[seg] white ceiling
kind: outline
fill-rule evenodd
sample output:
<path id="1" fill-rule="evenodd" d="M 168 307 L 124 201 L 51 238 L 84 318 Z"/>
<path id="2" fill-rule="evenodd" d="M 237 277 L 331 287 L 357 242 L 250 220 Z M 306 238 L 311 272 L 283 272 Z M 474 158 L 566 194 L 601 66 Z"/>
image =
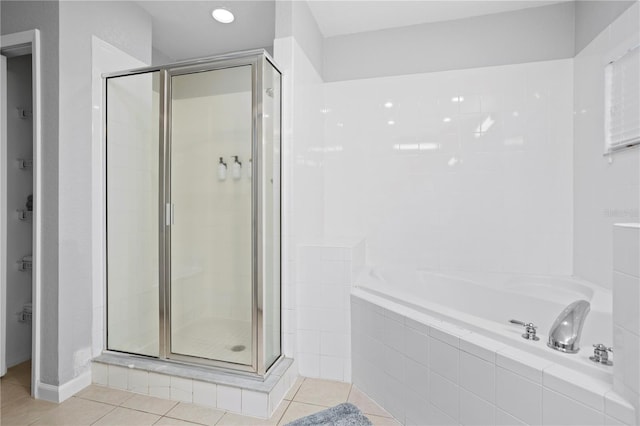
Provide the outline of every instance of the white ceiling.
<path id="1" fill-rule="evenodd" d="M 153 22 L 153 46 L 172 60 L 180 60 L 251 49 L 272 46 L 275 35 L 275 2 L 271 0 L 257 0 L 183 1 L 155 1 L 141 0 L 136 2 L 151 15 Z M 231 9 L 237 18 L 232 24 L 220 24 L 211 17 L 212 10 L 221 6 Z"/>
<path id="2" fill-rule="evenodd" d="M 272 46 L 275 33 L 275 0 L 235 0 L 173 1 L 139 0 L 138 4 L 150 14 L 153 20 L 153 46 L 172 60 L 180 60 L 262 47 Z M 451 20 L 547 5 L 571 0 L 545 1 L 541 0 L 404 0 L 309 0 L 309 5 L 322 33 L 326 37 L 433 22 Z M 234 23 L 225 25 L 214 21 L 210 14 L 213 9 L 222 6 L 234 11 L 236 18 Z"/>
<path id="3" fill-rule="evenodd" d="M 548 5 L 569 0 L 546 1 L 540 0 L 493 1 L 477 0 L 438 0 L 407 1 L 401 0 L 353 0 L 335 1 L 311 0 L 309 5 L 322 33 L 326 37 L 392 28 L 434 22 L 452 20 Z"/>

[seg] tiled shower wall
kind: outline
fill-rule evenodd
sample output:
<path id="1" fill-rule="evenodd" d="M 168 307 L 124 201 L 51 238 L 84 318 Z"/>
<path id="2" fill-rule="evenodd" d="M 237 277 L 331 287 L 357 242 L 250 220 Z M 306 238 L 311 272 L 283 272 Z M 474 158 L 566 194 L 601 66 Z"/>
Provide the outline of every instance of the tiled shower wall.
<path id="1" fill-rule="evenodd" d="M 640 410 L 640 272 L 638 262 L 640 258 L 640 223 L 631 225 L 615 225 L 613 231 L 613 316 L 614 328 L 613 333 L 614 343 L 614 388 L 622 395 L 634 404 L 636 411 Z M 640 421 L 640 417 L 636 417 L 636 425 Z"/>
<path id="2" fill-rule="evenodd" d="M 572 59 L 512 65 L 325 83 L 326 106 L 325 111 L 325 233 L 330 236 L 354 235 L 366 236 L 368 260 L 375 264 L 387 263 L 440 270 L 475 270 L 569 275 L 572 270 Z"/>

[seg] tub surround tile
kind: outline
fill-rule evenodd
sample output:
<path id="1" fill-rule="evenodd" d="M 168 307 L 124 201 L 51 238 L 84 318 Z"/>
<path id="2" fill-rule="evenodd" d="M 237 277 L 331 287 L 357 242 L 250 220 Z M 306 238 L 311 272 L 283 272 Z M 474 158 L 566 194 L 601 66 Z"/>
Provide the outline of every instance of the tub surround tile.
<path id="1" fill-rule="evenodd" d="M 620 421 L 615 418 L 605 415 L 605 420 L 604 425 L 607 426 L 628 426 L 632 424 L 633 423 L 624 423 Z"/>
<path id="2" fill-rule="evenodd" d="M 543 383 L 545 387 L 554 391 L 558 392 L 599 411 L 604 411 L 605 407 L 605 394 L 611 390 L 611 384 L 602 381 L 559 365 L 553 365 L 544 369 L 543 374 Z"/>
<path id="3" fill-rule="evenodd" d="M 615 391 L 611 390 L 605 394 L 605 414 L 616 419 L 624 424 L 631 425 L 635 423 L 635 411 L 633 405 L 631 404 Z"/>
<path id="4" fill-rule="evenodd" d="M 430 333 L 430 327 L 426 324 L 422 322 L 413 319 L 409 317 L 405 317 L 405 325 L 411 329 L 420 333 L 424 335 L 429 335 Z"/>
<path id="5" fill-rule="evenodd" d="M 403 330 L 404 336 L 404 347 L 403 351 L 407 357 L 423 365 L 428 365 L 429 343 L 429 337 L 425 334 L 408 326 L 405 326 Z"/>
<path id="6" fill-rule="evenodd" d="M 437 407 L 431 404 L 428 405 L 429 410 L 430 422 L 426 424 L 433 426 L 456 426 L 460 423 L 455 419 L 448 415 Z"/>
<path id="7" fill-rule="evenodd" d="M 433 371 L 448 379 L 454 383 L 458 384 L 459 372 L 459 355 L 460 351 L 456 348 L 440 340 L 431 338 L 429 344 L 429 368 Z"/>
<path id="8" fill-rule="evenodd" d="M 453 419 L 457 421 L 459 417 L 459 412 L 458 393 L 459 389 L 457 385 L 444 377 L 434 372 L 430 372 L 429 379 L 429 399 L 434 406 Z"/>
<path id="9" fill-rule="evenodd" d="M 635 334 L 640 336 L 640 278 L 614 271 L 613 284 L 613 306 L 617 307 L 613 311 L 613 321 L 617 326 L 622 327 Z"/>
<path id="10" fill-rule="evenodd" d="M 497 367 L 496 372 L 496 405 L 503 410 L 528 424 L 541 424 L 542 420 L 542 386 L 504 368 Z"/>
<path id="11" fill-rule="evenodd" d="M 554 364 L 550 361 L 511 347 L 508 347 L 497 352 L 496 361 L 497 365 L 520 375 L 534 382 L 542 384 L 543 369 Z"/>
<path id="12" fill-rule="evenodd" d="M 459 389 L 460 413 L 460 424 L 468 426 L 477 425 L 477 426 L 486 425 L 491 425 L 495 424 L 495 407 L 485 400 L 461 388 Z"/>
<path id="13" fill-rule="evenodd" d="M 624 400 L 611 396 L 605 405 L 605 397 L 611 390 L 611 384 L 485 337 L 465 330 L 461 336 L 459 328 L 444 326 L 442 322 L 428 323 L 421 327 L 415 323 L 418 314 L 404 320 L 402 329 L 395 331 L 403 333 L 403 348 L 399 351 L 382 342 L 389 338 L 388 330 L 367 326 L 365 318 L 384 320 L 386 311 L 368 303 L 360 304 L 362 323 L 354 325 L 352 336 L 353 350 L 353 382 L 399 420 L 404 419 L 405 424 L 542 424 L 546 422 L 580 422 L 604 424 L 606 415 L 616 421 L 626 420 L 635 413 Z M 570 408 L 566 413 L 558 411 L 563 402 Z M 361 293 L 355 289 L 352 299 L 359 299 Z M 385 307 L 394 308 L 394 304 L 382 301 Z M 420 330 L 429 330 L 429 336 L 424 335 Z M 445 336 L 449 331 L 456 334 Z M 580 412 L 574 415 L 571 410 Z"/>
<path id="14" fill-rule="evenodd" d="M 495 412 L 495 426 L 526 426 L 526 423 L 506 412 L 496 407 Z"/>
<path id="15" fill-rule="evenodd" d="M 495 364 L 489 362 L 483 359 L 464 352 L 460 352 L 460 386 L 489 402 L 493 404 L 495 401 Z"/>
<path id="16" fill-rule="evenodd" d="M 472 332 L 449 324 L 442 322 L 430 328 L 430 336 L 434 338 L 450 345 L 455 348 L 459 348 L 460 344 L 460 337 L 467 335 Z"/>
<path id="17" fill-rule="evenodd" d="M 429 394 L 429 369 L 425 366 L 410 359 L 407 359 L 406 369 L 405 373 L 406 377 L 404 381 L 408 389 L 415 393 L 426 400 L 428 400 Z"/>
<path id="18" fill-rule="evenodd" d="M 506 345 L 505 344 L 483 336 L 476 333 L 470 333 L 460 337 L 460 349 L 468 353 L 492 363 L 496 363 L 496 352 L 506 349 Z"/>
<path id="19" fill-rule="evenodd" d="M 572 425 L 579 426 L 604 425 L 604 412 L 594 410 L 572 399 L 561 394 L 545 388 L 543 391 L 543 404 L 544 408 L 543 415 L 543 425 Z"/>
<path id="20" fill-rule="evenodd" d="M 640 277 L 640 262 L 637 261 L 640 259 L 640 244 L 638 243 L 640 234 L 640 228 L 635 228 L 620 226 L 613 226 L 613 243 L 614 247 L 613 266 L 614 271 L 619 272 L 636 277 Z"/>

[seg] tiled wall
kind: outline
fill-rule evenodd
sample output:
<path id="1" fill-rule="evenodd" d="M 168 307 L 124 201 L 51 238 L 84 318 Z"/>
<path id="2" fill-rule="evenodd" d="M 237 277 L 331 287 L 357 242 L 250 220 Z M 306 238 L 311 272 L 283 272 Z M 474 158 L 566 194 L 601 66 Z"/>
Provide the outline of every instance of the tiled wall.
<path id="1" fill-rule="evenodd" d="M 416 312 L 408 312 L 405 308 L 386 300 L 358 290 L 351 298 L 352 330 L 353 382 L 401 422 L 408 425 L 525 425 L 604 425 L 634 424 L 634 408 L 613 390 L 611 383 L 591 377 L 466 330 L 452 326 Z"/>
<path id="2" fill-rule="evenodd" d="M 471 270 L 570 275 L 572 268 L 572 59 L 330 83 L 325 84 L 326 107 L 325 113 L 325 235 L 358 235 L 367 237 L 368 259 L 374 264 L 386 263 L 443 270 Z"/>
<path id="3" fill-rule="evenodd" d="M 324 212 L 323 183 L 323 118 L 321 112 L 323 105 L 322 79 L 307 56 L 294 37 L 277 38 L 274 43 L 275 58 L 283 72 L 283 105 L 289 106 L 283 110 L 282 151 L 282 293 L 282 311 L 283 353 L 289 357 L 296 357 L 296 305 L 297 293 L 296 289 L 297 247 L 300 242 L 320 238 L 323 233 Z"/>
<path id="4" fill-rule="evenodd" d="M 640 152 L 637 148 L 617 153 L 611 157 L 612 163 L 604 155 L 604 68 L 607 62 L 619 55 L 626 49 L 640 44 L 640 3 L 636 2 L 610 25 L 576 56 L 574 62 L 574 208 L 574 274 L 605 287 L 611 288 L 612 240 L 611 226 L 618 222 L 638 222 L 640 215 Z"/>
<path id="5" fill-rule="evenodd" d="M 96 384 L 109 387 L 176 401 L 187 402 L 258 418 L 269 418 L 274 412 L 298 377 L 294 363 L 276 377 L 278 383 L 269 391 L 243 388 L 236 386 L 218 384 L 137 369 L 93 361 L 92 366 L 92 382 Z"/>
<path id="6" fill-rule="evenodd" d="M 297 298 L 297 328 L 298 342 L 296 355 L 301 375 L 305 376 L 351 382 L 350 305 L 349 301 L 352 283 L 365 265 L 365 242 L 360 239 L 348 240 L 318 243 L 300 246 L 298 251 Z"/>
<path id="7" fill-rule="evenodd" d="M 635 405 L 636 411 L 640 411 L 640 268 L 639 264 L 640 256 L 640 223 L 630 225 L 615 225 L 613 231 L 613 316 L 614 328 L 613 332 L 614 340 L 614 388 Z M 640 417 L 636 417 L 636 424 L 640 424 Z"/>

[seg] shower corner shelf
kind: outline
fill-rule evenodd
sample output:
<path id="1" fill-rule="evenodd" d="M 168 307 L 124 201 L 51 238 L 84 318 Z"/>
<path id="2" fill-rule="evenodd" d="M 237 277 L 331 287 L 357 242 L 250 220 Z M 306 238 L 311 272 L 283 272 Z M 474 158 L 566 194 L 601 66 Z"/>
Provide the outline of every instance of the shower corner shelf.
<path id="1" fill-rule="evenodd" d="M 33 160 L 31 159 L 17 159 L 16 162 L 19 169 L 23 169 L 32 168 L 33 164 Z"/>
<path id="2" fill-rule="evenodd" d="M 24 221 L 28 221 L 32 220 L 33 215 L 33 211 L 29 210 L 21 209 L 19 209 L 15 212 L 17 212 L 17 216 L 19 220 Z"/>
<path id="3" fill-rule="evenodd" d="M 17 261 L 18 269 L 18 270 L 23 271 L 31 271 L 32 269 L 32 261 L 31 259 L 27 259 L 27 255 L 21 259 Z"/>

